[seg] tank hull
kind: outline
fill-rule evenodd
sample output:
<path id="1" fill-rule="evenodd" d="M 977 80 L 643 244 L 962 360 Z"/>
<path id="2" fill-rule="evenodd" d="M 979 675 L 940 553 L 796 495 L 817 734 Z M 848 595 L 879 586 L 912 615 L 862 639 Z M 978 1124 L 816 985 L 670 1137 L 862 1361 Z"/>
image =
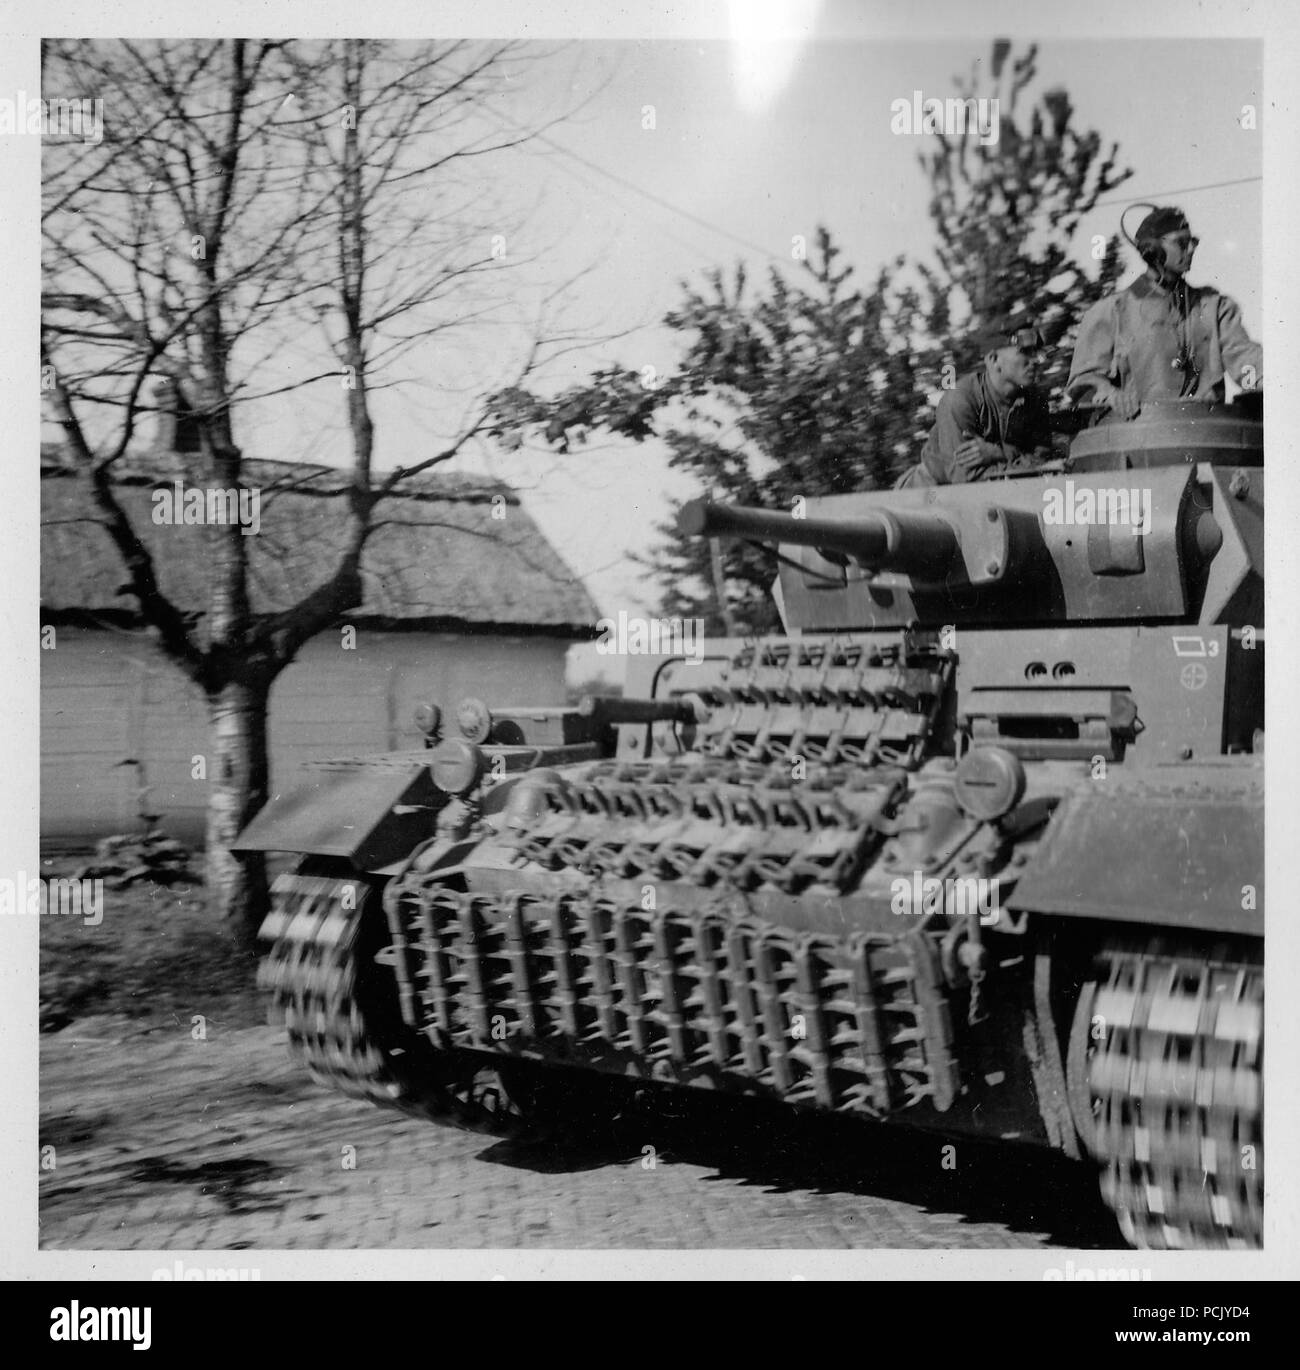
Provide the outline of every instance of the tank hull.
<path id="1" fill-rule="evenodd" d="M 1236 646 L 1227 628 L 1200 634 L 1207 678 L 1181 709 L 1142 729 L 1116 702 L 1179 669 L 1176 626 L 1130 629 L 963 632 L 949 651 L 940 633 L 840 635 L 832 652 L 805 638 L 721 643 L 701 660 L 641 658 L 632 675 L 705 703 L 698 724 L 650 717 L 614 725 L 606 759 L 546 768 L 541 808 L 519 816 L 522 781 L 540 771 L 507 767 L 467 833 L 425 841 L 403 863 L 367 873 L 338 856 L 325 876 L 317 858 L 276 884 L 266 980 L 314 1074 L 356 1094 L 462 1127 L 523 1128 L 539 1075 L 576 1073 L 648 1089 L 704 1089 L 936 1133 L 1052 1147 L 1099 1164 L 1125 1234 L 1143 1246 L 1249 1246 L 1259 1241 L 1262 1025 L 1261 760 L 1220 750 L 1233 727 L 1227 702 Z M 1023 776 L 1000 800 L 973 794 L 958 738 Z M 360 1027 L 356 998 L 326 1002 L 361 954 L 379 1012 Z M 337 965 L 340 945 L 368 946 Z"/>
<path id="2" fill-rule="evenodd" d="M 347 782 L 276 801 L 249 830 L 254 848 L 298 850 L 304 862 L 276 883 L 263 976 L 299 1054 L 319 1080 L 433 1120 L 505 1133 L 554 1123 L 556 1098 L 599 1112 L 604 1092 L 709 1090 L 878 1124 L 1055 1149 L 1094 1167 L 1123 1237 L 1141 1247 L 1230 1249 L 1261 1244 L 1263 1179 L 1263 481 L 1260 426 L 1238 407 L 1175 407 L 1079 435 L 1077 469 L 979 485 L 807 500 L 807 517 L 697 504 L 687 516 L 696 533 L 782 542 L 778 601 L 788 632 L 760 639 L 706 639 L 669 622 L 628 655 L 626 697 L 493 714 L 475 700 L 458 710 L 463 732 L 425 753 L 335 763 Z"/>

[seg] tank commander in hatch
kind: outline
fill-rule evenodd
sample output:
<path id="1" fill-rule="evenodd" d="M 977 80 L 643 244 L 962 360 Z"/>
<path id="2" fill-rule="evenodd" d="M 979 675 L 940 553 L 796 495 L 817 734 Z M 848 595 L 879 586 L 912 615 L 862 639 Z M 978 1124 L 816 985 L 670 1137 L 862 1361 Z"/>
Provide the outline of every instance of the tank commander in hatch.
<path id="1" fill-rule="evenodd" d="M 1051 456 L 1051 437 L 1045 396 L 1036 384 L 1043 343 L 1039 329 L 1023 320 L 998 320 L 977 335 L 983 366 L 962 377 L 939 401 L 935 423 L 923 447 L 920 464 L 908 470 L 897 483 L 898 487 L 957 484 L 1004 475 L 1009 471 L 1030 468 Z"/>
<path id="2" fill-rule="evenodd" d="M 1082 318 L 1066 392 L 1076 402 L 1090 403 L 1131 420 L 1146 401 L 1170 398 L 1225 399 L 1225 373 L 1247 391 L 1262 385 L 1262 348 L 1247 335 L 1236 303 L 1208 286 L 1190 286 L 1186 279 L 1198 241 L 1180 208 L 1154 206 L 1140 224 L 1133 244 L 1147 264 L 1147 272 L 1130 286 L 1096 303 Z"/>

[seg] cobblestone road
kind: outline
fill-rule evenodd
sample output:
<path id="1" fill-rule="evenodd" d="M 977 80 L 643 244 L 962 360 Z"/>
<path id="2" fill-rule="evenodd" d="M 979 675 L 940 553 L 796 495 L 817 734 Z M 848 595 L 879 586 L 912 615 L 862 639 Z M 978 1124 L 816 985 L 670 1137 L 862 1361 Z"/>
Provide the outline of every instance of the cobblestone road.
<path id="1" fill-rule="evenodd" d="M 958 1142 L 955 1171 L 940 1169 L 941 1139 L 812 1119 L 711 1099 L 690 1101 L 675 1119 L 638 1119 L 617 1137 L 520 1145 L 412 1121 L 317 1087 L 289 1060 L 281 1028 L 214 1029 L 207 1041 L 190 1041 L 188 1025 L 144 1033 L 126 1020 L 90 1018 L 41 1039 L 41 1143 L 55 1148 L 40 1176 L 41 1246 L 66 1249 L 669 1248 L 984 1248 L 1115 1247 L 1121 1243 L 1096 1199 L 1091 1175 L 1053 1156 Z"/>

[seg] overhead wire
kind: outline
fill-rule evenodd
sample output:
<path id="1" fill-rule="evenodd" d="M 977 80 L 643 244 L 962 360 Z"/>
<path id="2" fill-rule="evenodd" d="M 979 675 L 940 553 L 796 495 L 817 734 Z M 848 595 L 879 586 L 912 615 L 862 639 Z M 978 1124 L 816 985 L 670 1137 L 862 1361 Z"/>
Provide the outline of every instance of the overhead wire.
<path id="1" fill-rule="evenodd" d="M 596 173 L 671 212 L 774 261 L 785 262 L 785 257 L 686 209 L 610 170 L 543 133 L 537 137 L 539 141 Z M 1263 181 L 1262 174 L 1192 186 L 1145 193 L 1155 200 Z M 1133 196 L 1117 196 L 1097 201 L 1092 209 L 1133 202 Z"/>
<path id="2" fill-rule="evenodd" d="M 1262 181 L 1262 175 L 1250 176 L 1196 186 L 1145 193 L 1153 201 L 1210 190 Z M 1093 204 L 1095 208 L 1124 203 L 1129 204 L 1136 202 L 1136 197 L 1124 196 L 1100 200 Z"/>
<path id="3" fill-rule="evenodd" d="M 579 153 L 545 133 L 536 133 L 534 139 L 603 177 L 698 226 L 720 235 L 738 245 L 768 257 L 774 261 L 785 261 L 782 256 L 768 248 L 753 242 L 643 187 Z M 504 114 L 498 109 L 493 109 L 493 116 L 520 132 L 527 132 L 526 126 Z"/>
<path id="4" fill-rule="evenodd" d="M 665 210 L 774 262 L 786 263 L 785 257 L 671 201 L 590 159 L 547 134 L 540 133 L 535 135 L 537 141 L 595 173 L 643 198 Z M 1199 185 L 1149 193 L 1153 199 L 1166 198 L 1258 182 L 1263 179 L 1261 174 Z M 1119 196 L 1096 201 L 1092 209 L 1132 202 L 1132 196 Z M 519 131 L 525 131 L 525 127 L 496 110 L 495 116 Z"/>
<path id="5" fill-rule="evenodd" d="M 699 226 L 710 230 L 741 246 L 777 261 L 785 261 L 781 255 L 764 246 L 755 243 L 646 189 L 576 152 L 547 135 L 538 135 L 538 140 L 562 154 L 625 188 Z"/>

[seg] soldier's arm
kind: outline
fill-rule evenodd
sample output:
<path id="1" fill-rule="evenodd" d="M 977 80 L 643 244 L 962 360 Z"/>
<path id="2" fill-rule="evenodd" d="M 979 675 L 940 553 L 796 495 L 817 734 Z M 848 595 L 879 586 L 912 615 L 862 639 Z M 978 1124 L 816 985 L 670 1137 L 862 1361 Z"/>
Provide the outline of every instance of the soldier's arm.
<path id="1" fill-rule="evenodd" d="M 966 388 L 962 386 L 955 390 L 945 392 L 939 402 L 934 428 L 928 445 L 926 465 L 932 476 L 941 483 L 961 483 L 966 479 L 963 468 L 955 456 L 959 447 L 978 431 L 978 412 L 976 403 Z"/>
<path id="2" fill-rule="evenodd" d="M 954 478 L 956 483 L 969 479 L 989 465 L 1006 460 L 1009 452 L 1001 444 L 983 438 L 967 435 L 957 450 L 957 466 L 962 475 Z"/>
<path id="3" fill-rule="evenodd" d="M 1110 410 L 1122 419 L 1129 420 L 1136 416 L 1141 408 L 1136 394 L 1122 382 L 1115 354 L 1120 325 L 1118 297 L 1113 296 L 1096 304 L 1084 317 L 1077 339 L 1066 394 L 1075 403 L 1085 402 Z"/>
<path id="4" fill-rule="evenodd" d="M 1116 335 L 1116 313 L 1112 297 L 1094 305 L 1086 312 L 1080 325 L 1065 393 L 1073 400 L 1086 399 L 1091 391 L 1104 391 L 1118 385 L 1119 378 L 1114 358 Z"/>
<path id="5" fill-rule="evenodd" d="M 1221 353 L 1226 373 L 1244 389 L 1250 390 L 1262 387 L 1262 346 L 1251 339 L 1245 329 L 1238 306 L 1233 299 L 1220 295 L 1217 306 L 1217 322 Z"/>

